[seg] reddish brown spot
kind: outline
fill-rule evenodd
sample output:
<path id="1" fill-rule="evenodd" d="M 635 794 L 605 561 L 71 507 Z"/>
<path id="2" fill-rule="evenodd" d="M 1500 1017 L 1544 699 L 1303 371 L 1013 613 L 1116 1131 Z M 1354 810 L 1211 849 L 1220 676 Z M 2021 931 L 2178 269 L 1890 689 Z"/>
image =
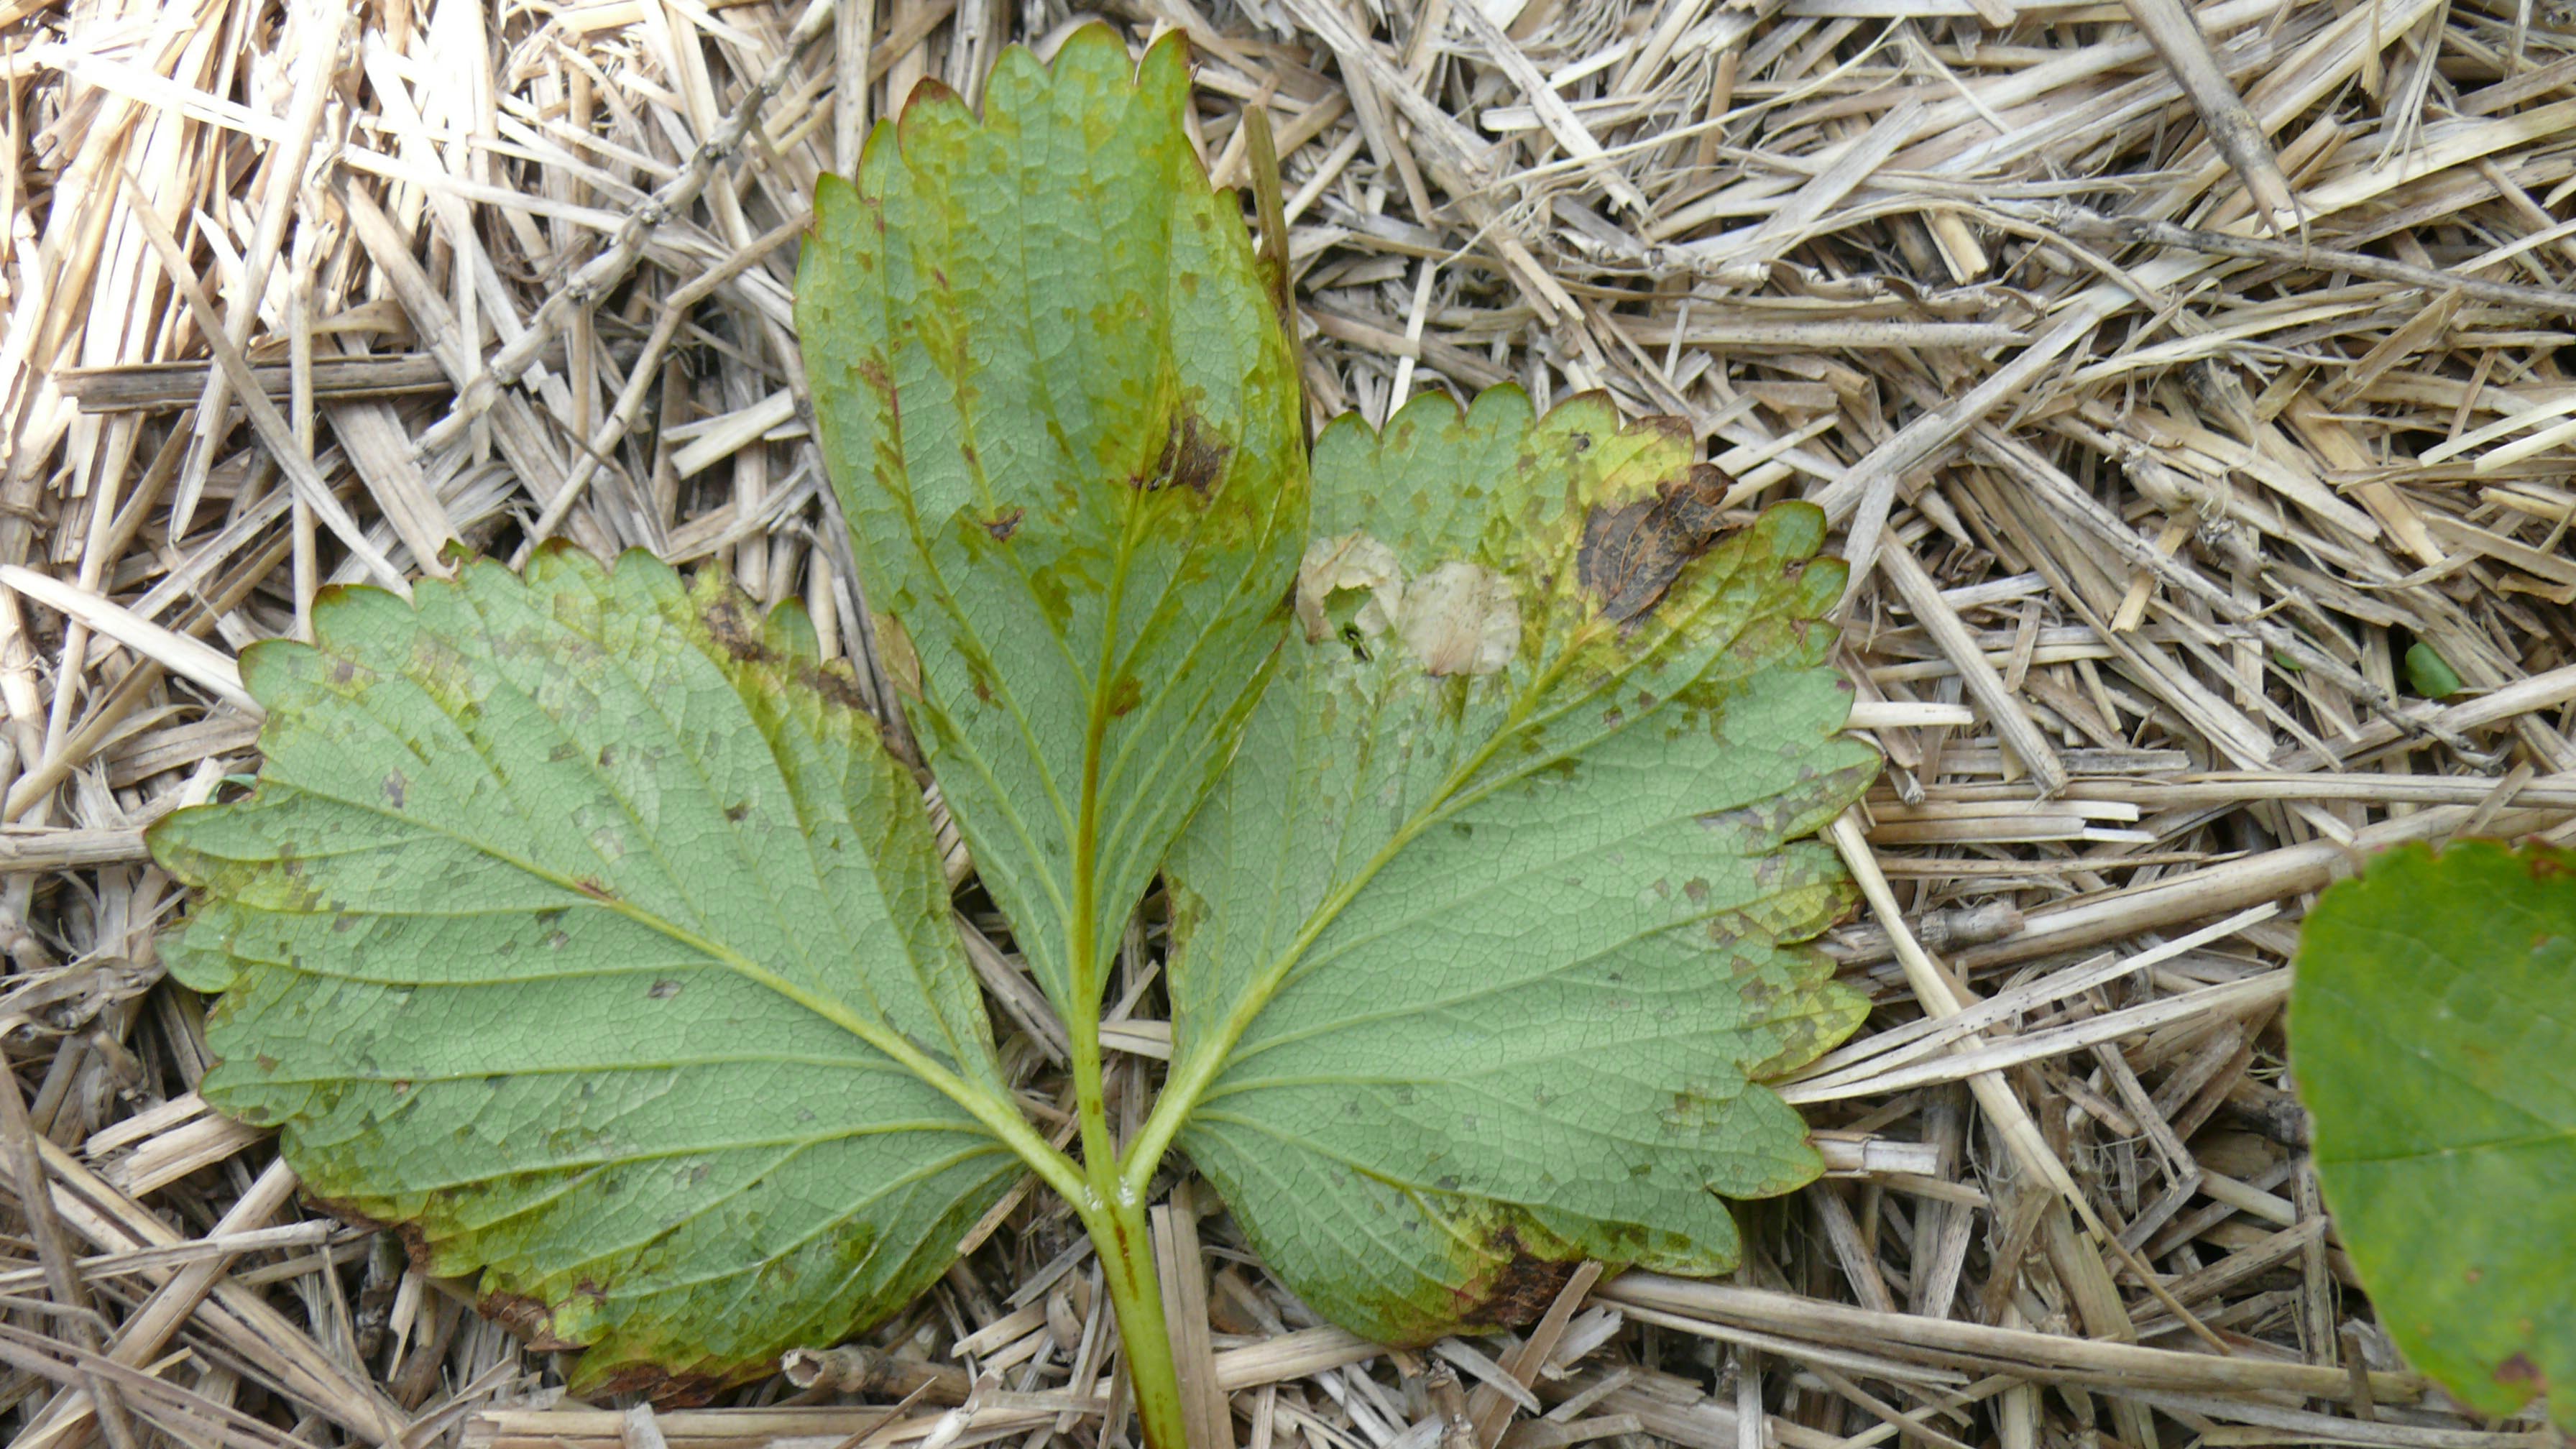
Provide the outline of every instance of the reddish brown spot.
<path id="1" fill-rule="evenodd" d="M 619 898 L 605 884 L 591 877 L 583 877 L 575 880 L 574 885 L 583 894 L 604 903 L 615 903 Z"/>
<path id="2" fill-rule="evenodd" d="M 2525 1355 L 2517 1352 L 2496 1369 L 2494 1376 L 2500 1383 L 2527 1388 L 2536 1394 L 2547 1393 L 2548 1383 L 2546 1374 Z"/>
<path id="3" fill-rule="evenodd" d="M 1164 447 L 1150 475 L 1136 480 L 1136 485 L 1150 492 L 1177 485 L 1188 488 L 1204 497 L 1215 483 L 1232 451 L 1231 445 L 1202 432 L 1198 417 L 1185 411 L 1175 416 L 1168 430 Z"/>
<path id="4" fill-rule="evenodd" d="M 1025 512 L 1015 505 L 1002 510 L 984 522 L 983 526 L 995 541 L 1007 541 L 1016 533 Z"/>
<path id="5" fill-rule="evenodd" d="M 890 374 L 881 361 L 871 358 L 861 361 L 857 366 L 856 371 L 863 382 L 883 398 L 891 402 L 896 394 Z"/>
<path id="6" fill-rule="evenodd" d="M 2534 852 L 2531 856 L 2528 867 L 2529 874 L 2536 880 L 2548 880 L 2556 877 L 2576 874 L 2576 864 L 2572 864 L 2569 857 L 2543 850 Z"/>
<path id="7" fill-rule="evenodd" d="M 1121 677 L 1113 686 L 1109 699 L 1109 708 L 1112 716 L 1123 716 L 1133 710 L 1141 701 L 1141 685 L 1133 675 Z"/>
<path id="8" fill-rule="evenodd" d="M 1729 481 L 1722 471 L 1705 464 L 1694 466 L 1681 482 L 1660 486 L 1657 496 L 1612 509 L 1596 509 L 1588 519 L 1577 562 L 1579 582 L 1602 600 L 1602 616 L 1617 623 L 1635 619 L 1653 608 L 1689 562 L 1706 552 L 1720 532 L 1719 508 Z"/>

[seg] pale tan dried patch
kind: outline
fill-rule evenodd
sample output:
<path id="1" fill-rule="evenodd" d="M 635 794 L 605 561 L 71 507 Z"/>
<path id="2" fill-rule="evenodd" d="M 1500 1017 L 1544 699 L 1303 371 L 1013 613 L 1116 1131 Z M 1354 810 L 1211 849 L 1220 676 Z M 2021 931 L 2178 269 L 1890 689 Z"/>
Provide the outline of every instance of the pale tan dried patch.
<path id="1" fill-rule="evenodd" d="M 1295 601 L 1296 613 L 1309 643 L 1321 641 L 1331 630 L 1323 604 L 1332 593 L 1363 588 L 1373 595 L 1353 621 L 1363 634 L 1372 637 L 1385 633 L 1403 604 L 1404 586 L 1399 561 L 1391 547 L 1364 533 L 1355 532 L 1338 537 L 1312 540 L 1300 568 Z"/>
<path id="2" fill-rule="evenodd" d="M 1517 653 L 1521 631 L 1520 605 L 1510 583 L 1494 572 L 1472 563 L 1453 561 L 1442 563 L 1406 587 L 1398 617 L 1398 634 L 1428 675 L 1490 675 L 1503 669 Z"/>
<path id="3" fill-rule="evenodd" d="M 921 672 L 918 656 L 904 626 L 890 613 L 878 612 L 873 615 L 878 640 L 880 660 L 890 680 L 908 697 L 919 698 L 921 691 Z"/>

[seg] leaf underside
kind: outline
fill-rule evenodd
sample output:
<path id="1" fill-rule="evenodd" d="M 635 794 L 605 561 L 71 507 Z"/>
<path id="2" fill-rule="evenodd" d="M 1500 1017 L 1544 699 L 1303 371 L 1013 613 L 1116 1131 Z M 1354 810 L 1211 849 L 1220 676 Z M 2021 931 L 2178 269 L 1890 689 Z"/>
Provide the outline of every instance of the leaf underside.
<path id="1" fill-rule="evenodd" d="M 363 588 L 317 606 L 314 646 L 265 642 L 244 655 L 245 681 L 268 711 L 260 785 L 243 802 L 174 813 L 151 833 L 156 857 L 208 898 L 169 956 L 180 981 L 223 995 L 210 1015 L 206 1100 L 231 1115 L 284 1128 L 283 1149 L 311 1192 L 347 1212 L 403 1225 L 427 1272 L 483 1272 L 484 1308 L 545 1346 L 588 1345 L 576 1388 L 648 1387 L 678 1398 L 765 1371 L 785 1346 L 831 1342 L 903 1305 L 945 1269 L 961 1236 L 1018 1172 L 1018 1163 L 964 1109 L 854 1033 L 893 1034 L 975 1089 L 1003 1094 L 976 983 L 948 917 L 946 884 L 915 783 L 886 753 L 847 676 L 818 663 L 809 625 L 790 609 L 766 621 L 711 572 L 693 587 L 641 552 L 609 571 L 583 555 L 545 552 L 521 582 L 489 562 L 417 587 L 417 607 Z"/>
<path id="2" fill-rule="evenodd" d="M 885 653 L 986 888 L 1007 913 L 1039 982 L 1069 1017 L 1095 1014 L 1103 967 L 1178 830 L 1225 761 L 1273 659 L 1307 505 L 1300 392 L 1234 201 L 1210 190 L 1180 122 L 1190 83 L 1178 35 L 1148 50 L 1139 70 L 1106 26 L 1076 31 L 1049 69 L 1015 47 L 995 65 L 981 123 L 952 94 L 923 94 L 869 143 L 855 188 L 826 177 L 799 274 L 798 319 L 821 431 L 870 605 L 892 626 Z"/>
<path id="3" fill-rule="evenodd" d="M 1819 1170 L 1797 1115 L 1760 1084 L 1848 1034 L 1863 1008 L 1804 943 L 1849 906 L 1848 881 L 1812 833 L 1866 788 L 1876 755 L 1841 734 L 1849 695 L 1824 662 L 1843 577 L 1814 508 L 1788 504 L 1723 534 L 1723 482 L 1670 423 L 1623 426 L 1599 396 L 1535 417 L 1516 390 L 1415 403 L 1378 435 L 1346 419 L 1316 446 L 1313 543 L 1299 389 L 1240 221 L 1189 150 L 1183 51 L 1167 40 L 1134 70 L 1114 34 L 1077 31 L 1051 68 L 1006 51 L 979 120 L 935 90 L 870 139 L 855 187 L 826 181 L 799 276 L 799 322 L 824 442 L 887 663 L 979 869 L 1039 980 L 1072 1024 L 1096 1018 L 1105 963 L 1158 868 L 1172 886 L 1175 1074 L 1209 1086 L 1178 1138 L 1282 1277 L 1328 1318 L 1390 1343 L 1528 1319 L 1582 1258 L 1707 1274 L 1738 1256 L 1726 1196 L 1786 1192 Z M 182 982 L 212 992 L 210 1103 L 271 1126 L 311 1190 L 353 1214 L 402 1225 L 429 1272 L 483 1271 L 487 1307 L 546 1346 L 588 1345 L 575 1390 L 651 1387 L 668 1399 L 757 1375 L 788 1345 L 834 1342 L 916 1295 L 1019 1170 L 1013 1112 L 916 788 L 792 609 L 762 620 L 721 581 L 545 550 L 524 583 L 482 563 L 403 602 L 359 589 L 317 608 L 315 644 L 255 647 L 244 679 L 269 712 L 257 793 L 163 821 L 154 853 L 208 899 L 168 955 Z"/>
<path id="4" fill-rule="evenodd" d="M 2362 877 L 2330 888 L 2303 926 L 2288 1020 L 2292 1070 L 2313 1120 L 2312 1149 L 2326 1202 L 2382 1325 L 2408 1359 L 2477 1411 L 2504 1416 L 2548 1390 L 2556 1423 L 2576 1431 L 2576 1245 L 2569 1205 L 2576 1202 L 2576 855 L 2535 845 L 2518 852 L 2487 842 L 2464 842 L 2439 852 L 2411 845 L 2377 857 Z"/>
<path id="5" fill-rule="evenodd" d="M 1326 1317 L 1385 1342 L 1407 1343 L 1535 1316 L 1581 1258 L 1705 1275 L 1734 1265 L 1737 1234 L 1721 1198 L 1783 1193 L 1819 1172 L 1800 1117 L 1754 1079 L 1798 1066 L 1852 1030 L 1864 1006 L 1803 942 L 1849 906 L 1848 878 L 1812 833 L 1863 792 L 1876 753 L 1842 734 L 1850 692 L 1825 662 L 1844 568 L 1815 554 L 1824 519 L 1808 505 L 1781 505 L 1711 548 L 1720 481 L 1668 421 L 1623 427 L 1604 397 L 1578 397 L 1537 420 L 1517 389 L 1497 389 L 1463 412 L 1444 397 L 1414 402 L 1379 437 L 1349 418 L 1327 431 L 1313 457 L 1315 523 L 1297 598 L 1302 624 L 1236 758 L 1173 857 L 1175 1068 L 1243 1033 L 1180 1139 L 1276 1272 Z"/>

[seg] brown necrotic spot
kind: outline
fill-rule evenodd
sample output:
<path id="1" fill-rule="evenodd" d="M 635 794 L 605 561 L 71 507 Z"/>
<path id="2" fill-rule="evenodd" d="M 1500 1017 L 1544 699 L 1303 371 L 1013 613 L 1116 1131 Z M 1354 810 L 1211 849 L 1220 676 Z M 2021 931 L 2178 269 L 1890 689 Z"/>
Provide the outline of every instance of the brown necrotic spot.
<path id="1" fill-rule="evenodd" d="M 525 1341 L 530 1348 L 540 1351 L 565 1351 L 582 1346 L 557 1338 L 552 1331 L 553 1315 L 551 1307 L 537 1298 L 522 1294 L 494 1292 L 482 1295 L 477 1301 L 477 1309 L 486 1318 L 501 1325 Z"/>
<path id="2" fill-rule="evenodd" d="M 1013 506 L 1002 509 L 982 525 L 996 542 L 1009 540 L 1019 527 L 1025 512 L 1019 507 Z"/>
<path id="3" fill-rule="evenodd" d="M 2517 1352 L 2503 1362 L 2496 1370 L 2494 1376 L 2500 1383 L 2528 1389 L 2536 1393 L 2546 1393 L 2548 1385 L 2547 1375 L 2527 1355 Z"/>
<path id="4" fill-rule="evenodd" d="M 1458 1294 L 1458 1321 L 1467 1326 L 1522 1327 L 1543 1316 L 1576 1269 L 1576 1262 L 1547 1260 L 1527 1249 L 1515 1228 L 1505 1225 L 1496 1231 L 1488 1245 L 1501 1261 L 1489 1272 L 1481 1275 Z"/>
<path id="5" fill-rule="evenodd" d="M 833 704 L 865 713 L 868 709 L 867 699 L 846 664 L 837 662 L 820 667 L 807 666 L 799 668 L 797 675 L 798 682 L 811 689 Z"/>
<path id="6" fill-rule="evenodd" d="M 1638 618 L 1654 607 L 1689 562 L 1707 551 L 1720 531 L 1720 506 L 1727 490 L 1727 476 L 1712 466 L 1698 464 L 1681 481 L 1660 486 L 1657 496 L 1610 509 L 1596 509 L 1588 519 L 1577 561 L 1579 582 L 1601 600 L 1602 616 L 1616 623 Z"/>
<path id="7" fill-rule="evenodd" d="M 701 619 L 713 641 L 735 660 L 746 663 L 761 662 L 773 657 L 764 640 L 762 628 L 746 607 L 746 599 L 738 593 L 728 590 L 703 610 Z"/>
<path id="8" fill-rule="evenodd" d="M 1186 487 L 1204 498 L 1220 475 L 1232 450 L 1230 445 L 1204 430 L 1197 415 L 1181 410 L 1171 421 L 1161 454 L 1149 475 L 1135 481 L 1148 492 L 1174 486 Z"/>
<path id="9" fill-rule="evenodd" d="M 728 1385 L 724 1379 L 710 1375 L 691 1373 L 671 1373 L 653 1366 L 639 1364 L 622 1367 L 590 1390 L 595 1395 L 639 1394 L 647 1398 L 658 1409 L 690 1408 L 706 1403 Z"/>

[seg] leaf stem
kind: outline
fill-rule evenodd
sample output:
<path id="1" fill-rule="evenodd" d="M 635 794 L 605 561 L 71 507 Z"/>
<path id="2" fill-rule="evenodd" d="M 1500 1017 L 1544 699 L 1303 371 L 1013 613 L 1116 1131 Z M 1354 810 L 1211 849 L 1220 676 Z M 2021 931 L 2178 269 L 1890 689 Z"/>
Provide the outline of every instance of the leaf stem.
<path id="1" fill-rule="evenodd" d="M 1177 1369 L 1142 1195 L 1126 1193 L 1117 1180 L 1114 1158 L 1102 1157 L 1092 1175 L 1097 1204 L 1081 1214 L 1100 1260 L 1118 1326 L 1127 1376 L 1147 1449 L 1204 1449 L 1190 1444 Z"/>

